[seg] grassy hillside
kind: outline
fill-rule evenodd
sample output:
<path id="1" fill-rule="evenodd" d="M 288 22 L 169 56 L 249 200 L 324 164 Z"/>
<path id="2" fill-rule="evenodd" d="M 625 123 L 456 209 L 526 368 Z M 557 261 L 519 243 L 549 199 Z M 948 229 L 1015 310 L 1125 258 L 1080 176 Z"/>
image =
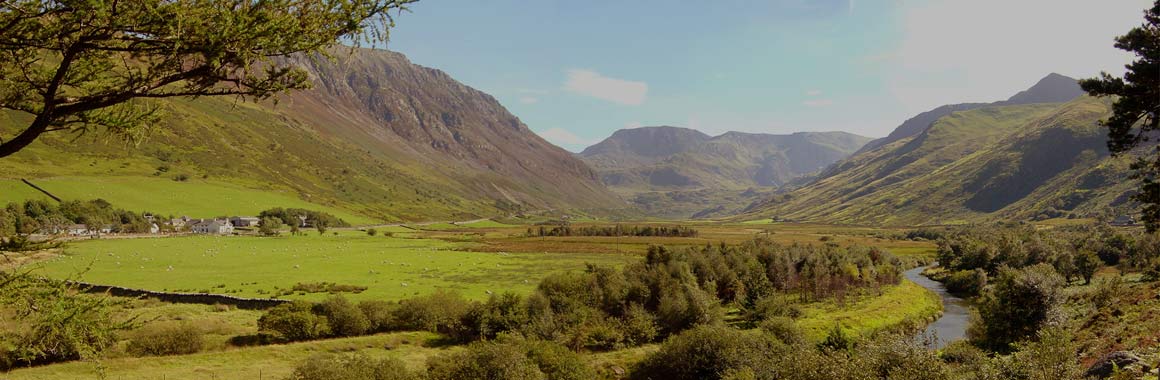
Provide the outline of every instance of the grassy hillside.
<path id="1" fill-rule="evenodd" d="M 17 154 L 0 160 L 0 180 L 31 179 L 38 182 L 65 184 L 52 191 L 108 199 L 120 207 L 201 216 L 248 213 L 260 204 L 307 204 L 364 221 L 464 220 L 510 213 L 513 205 L 525 209 L 583 209 L 620 208 L 621 203 L 599 183 L 594 172 L 569 153 L 542 140 L 490 96 L 460 84 L 438 70 L 415 66 L 398 53 L 362 49 L 340 55 L 338 63 L 324 60 L 306 65 L 314 74 L 316 89 L 287 95 L 277 103 L 250 103 L 228 98 L 175 99 L 155 102 L 162 112 L 161 122 L 144 132 L 145 142 L 132 146 L 95 132 L 82 136 L 56 131 Z M 0 136 L 11 136 L 30 121 L 26 114 L 0 113 Z M 39 195 L 5 184 L 0 199 L 20 199 Z"/>
<path id="2" fill-rule="evenodd" d="M 1109 102 L 1086 97 L 1064 104 L 1037 104 L 988 107 L 953 113 L 938 120 L 922 133 L 858 155 L 830 169 L 817 181 L 796 191 L 772 197 L 760 206 L 752 209 L 747 219 L 776 216 L 793 219 L 845 223 L 903 225 L 960 223 L 992 219 L 1024 219 L 1067 216 L 1090 217 L 1103 213 L 1123 202 L 1131 183 L 1123 178 L 1124 159 L 1111 159 L 1104 145 L 1104 138 L 1096 123 L 1110 112 Z"/>

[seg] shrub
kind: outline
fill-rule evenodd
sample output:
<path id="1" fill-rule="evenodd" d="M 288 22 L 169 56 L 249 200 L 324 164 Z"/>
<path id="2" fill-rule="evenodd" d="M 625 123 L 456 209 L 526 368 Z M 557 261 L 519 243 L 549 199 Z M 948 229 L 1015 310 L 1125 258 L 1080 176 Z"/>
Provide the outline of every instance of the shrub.
<path id="1" fill-rule="evenodd" d="M 948 291 L 957 294 L 968 296 L 974 296 L 980 294 L 986 286 L 987 282 L 987 275 L 985 271 L 979 267 L 973 270 L 963 270 L 954 272 L 948 276 L 944 283 Z"/>
<path id="2" fill-rule="evenodd" d="M 818 344 L 819 348 L 836 351 L 847 351 L 852 350 L 855 344 L 855 339 L 851 336 L 842 328 L 840 324 L 835 323 L 834 325 L 827 334 L 826 338 Z"/>
<path id="3" fill-rule="evenodd" d="M 775 337 L 779 340 L 789 345 L 798 345 L 806 343 L 808 341 L 804 333 L 793 320 L 787 317 L 774 317 L 763 321 L 760 325 L 760 329 L 765 332 Z"/>
<path id="4" fill-rule="evenodd" d="M 473 304 L 463 316 L 461 320 L 459 331 L 455 332 L 455 338 L 464 341 L 469 341 L 479 339 L 491 339 L 504 332 L 515 331 L 528 322 L 528 311 L 523 302 L 523 298 L 516 294 L 506 292 L 499 295 L 493 295 L 484 303 Z"/>
<path id="5" fill-rule="evenodd" d="M 655 317 L 642 306 L 638 304 L 632 304 L 626 309 L 625 314 L 621 319 L 621 325 L 620 330 L 624 333 L 625 344 L 629 346 L 636 346 L 653 342 L 658 337 L 658 328 L 655 321 Z"/>
<path id="6" fill-rule="evenodd" d="M 359 307 L 340 296 L 331 297 L 315 307 L 316 313 L 326 318 L 330 327 L 330 331 L 333 336 L 348 337 L 364 335 L 371 329 L 371 324 L 369 320 Z"/>
<path id="7" fill-rule="evenodd" d="M 716 298 L 692 284 L 684 284 L 667 290 L 661 298 L 657 310 L 658 321 L 662 330 L 670 334 L 682 331 L 695 326 L 717 322 L 722 319 L 720 307 Z"/>
<path id="8" fill-rule="evenodd" d="M 372 228 L 368 228 L 366 231 L 367 235 L 370 236 L 376 236 L 378 232 L 376 229 Z"/>
<path id="9" fill-rule="evenodd" d="M 179 355 L 196 353 L 202 350 L 204 346 L 204 340 L 202 332 L 192 325 L 185 323 L 173 324 L 152 325 L 144 327 L 131 333 L 126 350 L 131 354 L 137 356 L 152 356 Z"/>
<path id="10" fill-rule="evenodd" d="M 489 379 L 524 380 L 540 380 L 547 377 L 527 354 L 525 350 L 514 344 L 505 344 L 493 342 L 477 342 L 470 345 L 460 352 L 438 356 L 428 361 L 428 376 L 430 380 Z"/>
<path id="11" fill-rule="evenodd" d="M 327 318 L 313 314 L 312 304 L 304 301 L 295 301 L 290 303 L 279 305 L 266 311 L 258 320 L 259 331 L 271 334 L 285 341 L 300 341 L 316 339 L 329 335 L 330 331 Z"/>
<path id="12" fill-rule="evenodd" d="M 470 310 L 471 304 L 456 293 L 447 292 L 442 290 L 438 290 L 431 294 L 404 300 L 400 302 L 399 307 L 395 309 L 395 320 L 398 325 L 393 329 L 400 330 L 421 330 L 448 333 L 456 330 L 466 313 Z"/>
<path id="13" fill-rule="evenodd" d="M 666 341 L 659 350 L 649 355 L 635 367 L 631 374 L 631 379 L 669 379 L 673 380 L 696 379 L 722 379 L 724 374 L 738 371 L 749 370 L 761 374 L 775 374 L 781 358 L 788 351 L 784 345 L 769 335 L 740 330 L 718 325 L 698 327 L 675 336 Z"/>
<path id="14" fill-rule="evenodd" d="M 1003 352 L 1010 350 L 1010 344 L 1018 341 L 1035 337 L 1036 332 L 1059 317 L 1059 306 L 1063 300 L 1062 288 L 1065 281 L 1049 264 L 1040 264 L 1022 269 L 1002 268 L 993 286 L 980 300 L 978 308 L 980 318 L 971 324 L 978 324 L 970 329 L 972 340 L 978 344 Z"/>
<path id="15" fill-rule="evenodd" d="M 596 378 L 596 374 L 579 355 L 554 342 L 527 339 L 512 335 L 500 335 L 496 340 L 472 343 L 460 352 L 442 355 L 428 361 L 428 380 L 487 379 L 513 379 L 584 380 Z"/>
<path id="16" fill-rule="evenodd" d="M 326 354 L 317 354 L 308 358 L 296 366 L 293 372 L 287 379 L 292 380 L 419 380 L 423 377 L 408 370 L 403 362 L 394 358 L 373 359 L 363 354 L 344 355 Z"/>
<path id="17" fill-rule="evenodd" d="M 369 332 L 376 333 L 389 331 L 398 325 L 395 314 L 396 305 L 385 301 L 372 300 L 361 302 L 357 305 L 369 322 Z"/>

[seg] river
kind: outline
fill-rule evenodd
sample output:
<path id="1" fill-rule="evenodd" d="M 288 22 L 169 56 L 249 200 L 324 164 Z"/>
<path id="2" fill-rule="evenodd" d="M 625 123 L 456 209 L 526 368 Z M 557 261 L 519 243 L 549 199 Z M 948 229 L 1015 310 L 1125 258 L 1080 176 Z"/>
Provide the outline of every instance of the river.
<path id="1" fill-rule="evenodd" d="M 967 301 L 949 294 L 943 284 L 923 276 L 922 271 L 927 267 L 920 267 L 909 270 L 904 273 L 905 278 L 939 295 L 942 301 L 944 309 L 941 317 L 926 327 L 923 336 L 937 336 L 936 348 L 941 348 L 953 340 L 965 339 L 970 315 Z"/>

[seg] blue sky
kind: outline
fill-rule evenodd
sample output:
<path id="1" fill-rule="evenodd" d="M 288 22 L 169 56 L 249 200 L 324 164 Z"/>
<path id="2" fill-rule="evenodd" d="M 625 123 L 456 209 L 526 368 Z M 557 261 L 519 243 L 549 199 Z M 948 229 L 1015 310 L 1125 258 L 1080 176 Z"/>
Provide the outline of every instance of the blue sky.
<path id="1" fill-rule="evenodd" d="M 444 70 L 456 79 L 491 94 L 542 137 L 576 152 L 622 128 L 657 125 L 684 126 L 715 134 L 731 130 L 772 133 L 840 130 L 873 137 L 883 136 L 908 117 L 941 104 L 1004 99 L 1053 71 L 1076 77 L 1091 76 L 1102 70 L 1118 73 L 1130 58 L 1111 47 L 1113 37 L 1140 23 L 1150 0 L 854 0 L 690 1 L 422 0 L 398 18 L 388 48 L 406 54 L 415 63 Z"/>

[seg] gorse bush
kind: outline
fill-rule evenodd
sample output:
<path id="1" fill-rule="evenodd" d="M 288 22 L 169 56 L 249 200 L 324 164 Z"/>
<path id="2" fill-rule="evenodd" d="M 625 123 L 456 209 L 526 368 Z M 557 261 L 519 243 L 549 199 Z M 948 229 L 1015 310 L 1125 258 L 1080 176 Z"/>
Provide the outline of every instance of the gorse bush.
<path id="1" fill-rule="evenodd" d="M 204 348 L 204 337 L 202 332 L 194 326 L 186 323 L 178 324 L 163 324 L 146 326 L 131 333 L 126 349 L 130 354 L 138 356 L 154 356 L 191 354 L 199 352 Z"/>

